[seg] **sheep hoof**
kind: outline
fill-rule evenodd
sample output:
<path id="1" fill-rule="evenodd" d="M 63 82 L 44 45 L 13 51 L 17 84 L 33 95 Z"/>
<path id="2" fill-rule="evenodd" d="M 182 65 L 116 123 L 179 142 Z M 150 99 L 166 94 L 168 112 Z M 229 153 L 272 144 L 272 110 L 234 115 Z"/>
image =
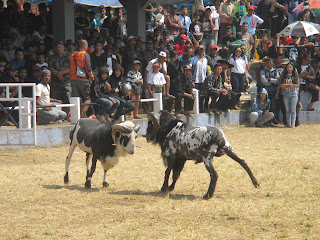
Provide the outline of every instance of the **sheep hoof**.
<path id="1" fill-rule="evenodd" d="M 204 195 L 203 198 L 203 199 L 207 200 L 211 198 L 212 198 L 213 194 L 208 194 L 208 193 Z"/>
<path id="2" fill-rule="evenodd" d="M 103 187 L 106 188 L 104 187 L 109 187 L 109 184 L 107 182 L 103 182 Z"/>
<path id="3" fill-rule="evenodd" d="M 69 179 L 68 174 L 67 172 L 66 175 L 64 177 L 64 183 L 67 184 L 69 183 Z"/>
<path id="4" fill-rule="evenodd" d="M 92 188 L 91 187 L 91 181 L 87 180 L 85 184 L 85 187 L 88 189 Z"/>
<path id="5" fill-rule="evenodd" d="M 258 182 L 256 180 L 252 182 L 254 183 L 253 184 L 255 188 L 258 188 L 260 186 Z"/>
<path id="6" fill-rule="evenodd" d="M 172 186 L 169 186 L 168 191 L 170 191 L 170 192 L 174 190 L 174 186 L 170 185 Z"/>
<path id="7" fill-rule="evenodd" d="M 168 187 L 162 187 L 161 190 L 161 192 L 165 192 L 164 193 L 168 192 Z"/>

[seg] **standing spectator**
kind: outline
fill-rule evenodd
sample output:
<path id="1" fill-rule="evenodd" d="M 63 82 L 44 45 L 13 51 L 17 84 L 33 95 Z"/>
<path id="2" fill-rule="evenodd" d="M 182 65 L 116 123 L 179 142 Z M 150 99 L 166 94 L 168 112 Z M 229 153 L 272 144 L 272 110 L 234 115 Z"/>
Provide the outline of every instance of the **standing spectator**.
<path id="1" fill-rule="evenodd" d="M 140 100 L 141 95 L 142 91 L 143 79 L 142 75 L 140 72 L 141 63 L 139 60 L 135 60 L 133 63 L 133 68 L 132 70 L 128 72 L 126 81 L 131 84 L 132 87 L 132 91 L 130 97 L 131 100 Z M 138 119 L 142 119 L 143 118 L 138 115 L 139 103 L 140 102 L 136 102 L 132 103 L 135 105 L 135 110 L 130 113 L 130 118 Z"/>
<path id="2" fill-rule="evenodd" d="M 280 86 L 282 93 L 286 111 L 287 126 L 291 128 L 294 128 L 296 123 L 297 112 L 296 108 L 297 108 L 298 99 L 299 77 L 297 72 L 293 64 L 289 63 L 289 65 L 288 63 L 280 76 Z"/>
<path id="3" fill-rule="evenodd" d="M 246 0 L 240 0 L 235 3 L 235 15 L 236 31 L 239 32 L 240 30 L 240 23 L 243 17 L 248 13 L 247 9 L 247 5 Z"/>
<path id="4" fill-rule="evenodd" d="M 250 25 L 246 22 L 244 22 L 241 27 L 242 38 L 241 40 L 246 43 L 247 47 L 247 49 L 249 57 L 253 55 L 253 50 L 252 52 L 255 42 L 255 41 L 252 35 L 248 33 L 248 25 Z"/>
<path id="5" fill-rule="evenodd" d="M 99 6 L 99 10 L 100 16 L 96 19 L 97 29 L 100 33 L 102 25 L 105 19 L 107 18 L 106 13 L 105 7 L 102 5 Z"/>
<path id="6" fill-rule="evenodd" d="M 203 23 L 203 19 L 205 11 L 205 8 L 202 6 L 198 8 L 197 11 L 200 17 L 199 20 L 202 24 Z"/>
<path id="7" fill-rule="evenodd" d="M 228 52 L 230 43 L 236 41 L 236 39 L 233 35 L 233 31 L 231 26 L 228 26 L 226 29 L 226 35 L 222 37 L 221 43 L 222 47 L 221 51 L 220 56 L 225 59 L 228 59 Z"/>
<path id="8" fill-rule="evenodd" d="M 51 102 L 63 103 L 62 102 L 62 101 L 57 99 L 51 98 L 50 95 L 50 87 L 49 83 L 51 79 L 51 71 L 46 69 L 42 71 L 41 76 L 41 81 L 36 87 L 36 101 L 37 105 L 43 106 L 47 106 L 51 104 Z M 63 120 L 67 118 L 67 114 L 65 112 L 55 108 L 47 107 L 43 107 L 45 108 L 39 108 L 37 111 L 37 123 L 40 124 L 47 124 L 52 121 L 53 122 L 59 121 Z"/>
<path id="9" fill-rule="evenodd" d="M 236 48 L 244 46 L 246 47 L 245 52 L 246 57 L 248 58 L 248 55 L 247 46 L 245 42 L 241 41 L 242 37 L 243 36 L 241 32 L 238 32 L 236 35 L 236 41 L 231 42 L 229 45 L 228 50 L 228 55 L 226 56 L 230 57 L 230 56 L 234 51 Z"/>
<path id="10" fill-rule="evenodd" d="M 295 8 L 302 2 L 304 1 L 302 0 L 285 0 L 285 4 L 286 10 L 288 17 L 288 24 L 290 24 L 298 20 L 297 19 L 298 14 L 292 11 Z"/>
<path id="11" fill-rule="evenodd" d="M 190 37 L 193 43 L 194 44 L 198 46 L 200 45 L 203 39 L 203 34 L 204 36 L 203 29 L 203 23 L 201 22 L 199 22 L 200 17 L 198 12 L 195 12 L 193 16 L 193 21 L 190 26 L 189 31 L 190 29 Z"/>
<path id="12" fill-rule="evenodd" d="M 210 53 L 209 52 L 211 45 L 218 44 L 214 42 L 215 37 L 213 36 L 213 32 L 214 26 L 212 20 L 212 19 L 210 16 L 212 12 L 210 7 L 206 7 L 205 12 L 205 14 L 203 20 L 203 31 L 204 35 L 203 37 L 202 44 L 205 48 L 206 53 Z"/>
<path id="13" fill-rule="evenodd" d="M 104 21 L 101 27 L 102 30 L 102 28 L 109 29 L 110 31 L 113 21 L 115 20 L 114 11 L 111 7 L 107 7 L 106 10 L 106 16 L 107 16 Z"/>
<path id="14" fill-rule="evenodd" d="M 175 103 L 175 116 L 179 118 L 181 117 L 180 113 L 182 110 L 182 106 L 181 101 L 183 97 L 184 100 L 184 113 L 187 117 L 191 117 L 190 111 L 192 111 L 194 103 L 195 95 L 192 90 L 191 78 L 192 70 L 192 66 L 190 65 L 186 65 L 183 70 L 183 74 L 181 74 L 177 83 L 177 91 L 175 95 L 176 96 Z"/>
<path id="15" fill-rule="evenodd" d="M 233 27 L 232 26 L 235 15 L 235 8 L 233 4 L 232 5 L 231 0 L 226 0 L 226 1 L 221 3 L 220 8 L 220 32 L 219 34 L 220 38 L 221 38 L 226 35 L 226 28 L 229 26 Z"/>
<path id="16" fill-rule="evenodd" d="M 20 67 L 25 66 L 26 62 L 24 58 L 24 52 L 23 50 L 18 48 L 18 49 L 15 50 L 15 58 L 9 63 L 12 65 L 17 69 Z"/>
<path id="17" fill-rule="evenodd" d="M 97 23 L 95 18 L 95 14 L 97 14 L 93 11 L 89 11 L 89 19 L 90 29 L 96 29 L 97 27 Z"/>
<path id="18" fill-rule="evenodd" d="M 231 58 L 230 56 L 229 63 L 234 66 L 231 70 L 231 80 L 232 90 L 237 93 L 239 93 L 244 92 L 245 88 L 246 82 L 248 83 L 247 70 L 247 64 L 248 64 L 246 56 L 245 56 L 240 47 L 239 47 L 235 49 L 233 54 Z"/>
<path id="19" fill-rule="evenodd" d="M 165 16 L 165 22 L 167 29 L 170 33 L 170 37 L 171 35 L 174 39 L 175 38 L 178 36 L 181 25 L 179 17 L 176 14 L 177 9 L 177 5 L 173 4 L 175 5 L 172 5 L 171 10 L 169 14 Z"/>
<path id="20" fill-rule="evenodd" d="M 62 100 L 63 103 L 68 104 L 71 96 L 71 87 L 69 69 L 69 59 L 65 52 L 65 50 L 64 43 L 61 41 L 57 41 L 56 44 L 55 53 L 49 57 L 48 66 L 49 64 L 49 69 L 51 72 L 51 79 L 52 79 L 50 83 L 51 89 L 51 96 L 56 99 L 61 100 Z"/>
<path id="21" fill-rule="evenodd" d="M 109 77 L 113 72 L 113 66 L 118 63 L 117 59 L 115 55 L 113 55 L 113 50 L 111 46 L 107 46 L 105 49 L 105 55 L 104 53 L 105 60 L 104 58 L 105 62 L 105 63 L 109 71 Z"/>
<path id="22" fill-rule="evenodd" d="M 94 46 L 94 51 L 90 56 L 92 71 L 95 77 L 97 76 L 100 68 L 104 66 L 107 66 L 106 58 L 106 54 L 104 53 L 102 49 L 103 49 L 103 43 L 101 42 L 96 42 Z M 109 74 L 110 76 L 110 73 Z"/>
<path id="23" fill-rule="evenodd" d="M 189 30 L 191 22 L 192 22 L 190 18 L 190 17 L 187 16 L 187 7 L 184 5 L 182 5 L 181 8 L 181 15 L 179 15 L 179 19 L 182 27 L 185 27 L 187 31 L 187 35 L 189 36 L 190 32 Z"/>
<path id="24" fill-rule="evenodd" d="M 184 68 L 186 65 L 190 65 L 192 60 L 193 51 L 193 47 L 192 46 L 188 46 L 186 49 L 184 54 L 179 56 L 178 58 L 179 62 L 179 70 L 181 74 L 183 73 L 184 69 Z M 193 79 L 192 76 L 191 74 L 191 79 Z"/>
<path id="25" fill-rule="evenodd" d="M 154 28 L 163 29 L 164 25 L 165 18 L 163 14 L 163 7 L 162 5 L 158 5 L 156 9 L 156 11 L 157 12 L 153 13 L 154 19 Z"/>
<path id="26" fill-rule="evenodd" d="M 148 63 L 148 62 L 152 60 L 153 59 L 157 58 L 158 54 L 156 50 L 154 48 L 153 50 L 153 45 L 152 41 L 147 41 L 146 44 L 146 48 L 143 52 L 142 54 L 143 58 L 143 68 L 144 70 Z"/>
<path id="27" fill-rule="evenodd" d="M 210 16 L 212 18 L 213 26 L 214 24 L 213 31 L 213 38 L 215 42 L 216 46 L 218 43 L 218 38 L 220 26 L 220 16 L 215 7 L 213 6 L 209 7 L 211 8 L 211 12 L 212 12 Z"/>
<path id="28" fill-rule="evenodd" d="M 122 62 L 125 72 L 128 72 L 133 66 L 133 61 L 136 60 L 142 61 L 142 57 L 140 57 L 135 49 L 136 42 L 137 38 L 136 37 L 131 35 L 130 37 L 129 35 L 127 42 L 128 42 L 123 54 Z"/>
<path id="29" fill-rule="evenodd" d="M 86 15 L 86 10 L 82 7 L 78 7 L 78 15 L 79 16 L 75 17 L 75 30 L 82 30 L 80 31 L 87 29 L 91 28 L 90 27 L 90 24 L 88 20 L 85 15 Z"/>
<path id="30" fill-rule="evenodd" d="M 162 93 L 166 91 L 165 85 L 166 83 L 165 79 L 164 74 L 160 72 L 160 65 L 158 62 L 154 62 L 152 65 L 152 72 L 149 72 L 148 77 L 148 81 L 147 79 L 148 85 L 149 95 L 152 96 L 154 92 L 155 93 Z"/>
<path id="31" fill-rule="evenodd" d="M 104 67 L 101 67 L 97 76 L 91 86 L 91 97 L 92 101 L 97 103 L 97 104 L 101 105 L 100 109 L 97 114 L 97 120 L 100 121 L 109 121 L 109 116 L 114 113 L 115 110 L 119 107 L 120 103 L 120 101 L 110 96 L 111 85 L 108 82 L 108 78 L 109 76 L 107 67 L 103 66 Z"/>
<path id="32" fill-rule="evenodd" d="M 69 69 L 71 82 L 72 94 L 73 97 L 81 97 L 84 103 L 91 103 L 90 96 L 90 83 L 93 81 L 94 77 L 91 66 L 90 55 L 86 52 L 88 48 L 88 44 L 86 40 L 80 40 L 78 44 L 78 49 L 72 54 L 70 58 Z M 81 114 L 82 117 L 87 117 L 86 113 L 89 107 L 89 105 L 83 107 Z"/>
<path id="33" fill-rule="evenodd" d="M 123 14 L 122 9 L 118 8 L 115 11 L 116 19 L 112 22 L 111 29 L 111 33 L 115 40 L 119 40 L 123 42 L 127 37 L 127 29 L 126 25 L 127 23 L 127 19 L 123 18 Z"/>
<path id="34" fill-rule="evenodd" d="M 248 23 L 248 33 L 252 35 L 253 36 L 255 35 L 256 29 L 257 28 L 265 21 L 258 16 L 254 14 L 254 10 L 255 10 L 254 6 L 250 5 L 248 8 L 248 14 L 247 14 L 243 17 L 242 18 L 240 23 L 241 27 L 243 23 L 246 22 Z"/>
<path id="35" fill-rule="evenodd" d="M 297 66 L 299 57 L 299 49 L 298 51 L 300 44 L 300 37 L 292 36 L 292 41 L 294 41 L 290 44 L 287 45 L 290 46 L 290 47 L 287 53 L 287 57 L 289 58 L 290 62 L 294 64 L 294 66 Z"/>
<path id="36" fill-rule="evenodd" d="M 7 39 L 6 41 L 6 45 L 5 49 L 3 49 L 1 50 L 1 54 L 5 57 L 8 62 L 12 62 L 10 61 L 14 60 L 15 56 L 15 51 L 14 47 L 13 42 L 11 39 Z"/>
<path id="37" fill-rule="evenodd" d="M 262 88 L 261 92 L 259 92 L 256 98 L 254 98 L 253 102 L 250 109 L 250 113 L 248 117 L 250 127 L 256 126 L 259 127 L 264 127 L 264 124 L 269 121 L 273 119 L 274 115 L 271 111 L 271 102 L 268 98 L 268 93 L 266 89 Z"/>
<path id="38" fill-rule="evenodd" d="M 193 78 L 192 80 L 195 87 L 197 89 L 200 91 L 201 91 L 204 80 L 206 79 L 207 71 L 208 60 L 207 59 L 205 56 L 205 49 L 203 45 L 200 45 L 198 51 L 198 56 L 197 54 L 194 58 L 193 56 L 191 63 L 193 68 Z M 204 108 L 204 98 L 202 97 L 200 97 L 199 104 L 200 111 L 203 112 L 207 109 Z"/>
<path id="39" fill-rule="evenodd" d="M 315 79 L 316 75 L 315 71 L 311 65 L 310 64 L 310 59 L 309 55 L 303 55 L 301 59 L 301 65 L 298 66 L 297 69 L 300 79 L 300 91 L 304 90 L 311 93 L 312 97 L 310 102 L 308 104 L 308 111 L 314 111 L 313 105 L 315 101 L 316 102 L 319 101 L 319 89 L 317 86 Z"/>

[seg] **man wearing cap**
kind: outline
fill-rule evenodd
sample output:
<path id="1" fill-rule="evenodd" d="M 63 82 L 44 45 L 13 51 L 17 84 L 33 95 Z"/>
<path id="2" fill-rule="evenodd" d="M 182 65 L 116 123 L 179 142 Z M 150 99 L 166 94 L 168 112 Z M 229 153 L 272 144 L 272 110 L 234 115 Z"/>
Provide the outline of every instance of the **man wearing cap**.
<path id="1" fill-rule="evenodd" d="M 212 45 L 210 48 L 210 54 L 207 56 L 208 60 L 208 64 L 210 65 L 211 69 L 214 69 L 214 67 L 217 63 L 218 60 L 222 60 L 221 55 L 220 57 L 217 53 L 218 51 L 218 47 L 216 45 Z"/>
<path id="2" fill-rule="evenodd" d="M 232 26 L 233 20 L 235 16 L 235 7 L 231 2 L 231 0 L 226 0 L 226 1 L 221 3 L 220 8 L 220 30 L 219 35 L 220 41 L 226 34 L 226 27 L 231 26 Z"/>
<path id="3" fill-rule="evenodd" d="M 248 23 L 248 33 L 252 35 L 253 37 L 255 34 L 256 28 L 257 28 L 265 21 L 258 16 L 254 14 L 255 7 L 251 5 L 249 6 L 248 7 L 248 14 L 242 17 L 240 24 L 242 26 L 243 23 L 246 22 Z"/>
<path id="4" fill-rule="evenodd" d="M 149 62 L 145 70 L 146 70 L 146 76 L 148 80 L 149 78 L 149 73 L 152 73 L 153 71 L 153 65 L 155 62 L 159 63 L 160 72 L 164 75 L 166 83 L 165 84 L 165 88 L 163 92 L 163 95 L 169 97 L 174 98 L 173 96 L 169 94 L 170 84 L 170 77 L 167 73 L 167 67 L 166 58 L 167 56 L 165 52 L 163 51 L 161 51 L 156 59 L 154 59 L 150 61 Z"/>
<path id="5" fill-rule="evenodd" d="M 57 41 L 56 44 L 55 53 L 49 57 L 48 65 L 49 69 L 51 72 L 51 76 L 52 80 L 50 84 L 51 86 L 51 97 L 57 99 L 62 100 L 63 103 L 68 104 L 71 96 L 71 87 L 69 69 L 69 59 L 65 53 L 65 49 L 63 41 Z"/>
<path id="6" fill-rule="evenodd" d="M 179 53 L 177 54 L 182 55 L 185 51 L 187 47 L 189 42 L 188 43 L 188 39 L 187 35 L 183 34 L 181 34 L 179 38 L 179 43 L 174 46 L 174 49 Z"/>
<path id="7" fill-rule="evenodd" d="M 146 42 L 146 48 L 143 52 L 142 54 L 143 58 L 143 64 L 142 69 L 145 69 L 148 63 L 153 59 L 157 58 L 158 54 L 156 50 L 153 47 L 153 42 L 149 40 L 149 41 Z"/>
<path id="8" fill-rule="evenodd" d="M 179 118 L 182 116 L 180 114 L 182 110 L 182 106 L 181 102 L 183 97 L 184 99 L 184 113 L 185 115 L 190 117 L 190 111 L 192 111 L 194 103 L 195 95 L 192 90 L 191 77 L 192 71 L 192 67 L 190 64 L 186 65 L 185 65 L 183 70 L 183 74 L 180 75 L 179 79 L 175 84 L 176 91 L 175 96 L 176 97 L 175 102 L 175 116 Z"/>
<path id="9" fill-rule="evenodd" d="M 67 114 L 65 112 L 55 108 L 49 107 L 47 106 L 51 105 L 51 101 L 52 102 L 62 103 L 62 101 L 50 97 L 50 87 L 49 83 L 51 79 L 51 74 L 50 70 L 46 69 L 42 71 L 41 76 L 41 81 L 36 87 L 36 102 L 38 106 L 45 106 L 47 107 L 39 108 L 37 111 L 37 123 L 40 124 L 47 124 L 52 121 L 53 122 L 60 121 L 67 118 Z"/>
<path id="10" fill-rule="evenodd" d="M 133 68 L 133 61 L 136 60 L 143 61 L 142 56 L 139 55 L 135 48 L 137 38 L 136 37 L 131 35 L 131 36 L 128 37 L 127 46 L 124 51 L 122 62 L 125 72 L 126 73 Z"/>
<path id="11" fill-rule="evenodd" d="M 189 28 L 192 21 L 191 21 L 190 17 L 187 16 L 187 9 L 186 5 L 182 5 L 181 8 L 181 14 L 179 15 L 179 19 L 182 27 L 185 27 L 187 30 L 188 37 L 189 35 Z"/>
<path id="12" fill-rule="evenodd" d="M 166 16 L 165 17 L 165 21 L 167 29 L 170 33 L 170 35 L 174 37 L 175 38 L 178 36 L 180 28 L 181 28 L 181 23 L 179 18 L 176 14 L 177 9 L 177 5 L 173 4 L 175 5 L 172 5 L 170 13 Z"/>

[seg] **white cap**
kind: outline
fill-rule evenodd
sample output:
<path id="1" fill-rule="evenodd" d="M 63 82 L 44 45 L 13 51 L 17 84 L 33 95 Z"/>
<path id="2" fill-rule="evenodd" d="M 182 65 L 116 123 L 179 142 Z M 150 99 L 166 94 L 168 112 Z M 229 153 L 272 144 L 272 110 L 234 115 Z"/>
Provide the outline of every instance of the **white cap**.
<path id="1" fill-rule="evenodd" d="M 159 54 L 159 56 L 166 57 L 166 53 L 163 51 L 162 50 Z"/>

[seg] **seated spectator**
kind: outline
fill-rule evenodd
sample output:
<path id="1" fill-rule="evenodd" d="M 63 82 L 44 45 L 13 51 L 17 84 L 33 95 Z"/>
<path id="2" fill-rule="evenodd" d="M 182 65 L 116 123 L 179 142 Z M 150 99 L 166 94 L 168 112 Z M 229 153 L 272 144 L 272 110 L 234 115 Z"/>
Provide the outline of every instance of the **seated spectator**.
<path id="1" fill-rule="evenodd" d="M 314 40 L 313 38 L 312 42 L 314 46 L 313 50 L 312 48 L 312 55 L 311 53 L 312 60 L 316 54 L 317 56 L 318 51 L 319 53 L 320 47 L 320 34 L 315 34 L 314 36 Z"/>
<path id="2" fill-rule="evenodd" d="M 48 65 L 45 61 L 46 61 L 45 54 L 42 52 L 38 54 L 38 61 L 36 65 L 38 65 L 42 71 L 44 66 L 45 67 L 46 67 L 47 69 Z"/>
<path id="3" fill-rule="evenodd" d="M 18 73 L 19 83 L 23 83 L 27 82 L 27 78 L 28 74 L 27 69 L 26 67 L 21 67 L 18 69 Z"/>
<path id="4" fill-rule="evenodd" d="M 182 34 L 181 34 L 179 38 L 179 43 L 174 46 L 174 49 L 179 53 L 177 54 L 182 55 L 185 51 L 187 47 L 190 43 L 189 41 L 190 41 L 187 36 L 188 35 Z"/>
<path id="5" fill-rule="evenodd" d="M 46 69 L 42 71 L 41 76 L 41 81 L 36 87 L 36 99 L 37 105 L 44 106 L 48 106 L 53 102 L 62 103 L 62 101 L 56 99 L 50 98 L 50 87 L 49 83 L 51 79 L 51 72 Z M 67 114 L 63 111 L 55 108 L 47 107 L 43 107 L 45 108 L 39 108 L 37 111 L 37 123 L 40 124 L 47 124 L 51 122 L 55 122 L 63 120 L 67 118 Z"/>
<path id="6" fill-rule="evenodd" d="M 166 83 L 164 74 L 160 72 L 160 65 L 158 62 L 154 62 L 152 65 L 152 72 L 149 72 L 148 75 L 148 81 L 147 79 L 148 84 L 148 88 L 150 96 L 152 96 L 154 92 L 155 93 L 163 93 L 165 90 L 165 85 Z"/>
<path id="7" fill-rule="evenodd" d="M 14 47 L 13 42 L 11 39 L 7 39 L 6 41 L 6 45 L 5 49 L 1 50 L 1 54 L 6 58 L 7 62 L 12 62 L 10 61 L 14 60 L 15 56 L 15 51 Z"/>
<path id="8" fill-rule="evenodd" d="M 100 105 L 100 109 L 97 114 L 97 117 L 96 115 L 98 121 L 109 121 L 109 116 L 114 113 L 115 110 L 119 107 L 120 103 L 120 101 L 115 98 L 112 98 L 110 95 L 111 86 L 108 82 L 109 71 L 107 67 L 103 66 L 104 67 L 101 67 L 97 76 L 91 85 L 91 100 L 96 103 Z"/>
<path id="9" fill-rule="evenodd" d="M 8 64 L 5 68 L 4 72 L 6 73 L 2 75 L 0 79 L 0 82 L 3 83 L 14 83 L 19 82 L 19 80 L 17 76 L 17 70 L 14 65 Z"/>
<path id="10" fill-rule="evenodd" d="M 135 60 L 133 63 L 133 68 L 132 70 L 128 72 L 126 82 L 130 83 L 132 87 L 132 90 L 130 95 L 130 99 L 133 100 L 140 100 L 141 95 L 142 91 L 143 79 L 142 75 L 140 72 L 141 63 L 139 60 Z M 130 113 L 130 118 L 139 119 L 143 119 L 138 115 L 139 103 L 140 102 L 133 102 L 133 103 L 135 106 L 135 110 Z"/>
<path id="11" fill-rule="evenodd" d="M 274 48 L 272 42 L 273 41 L 268 40 L 268 38 L 266 34 L 263 34 L 260 41 L 259 42 L 257 46 L 257 52 L 259 56 L 260 59 L 264 58 L 266 56 L 272 56 L 270 55 L 274 52 Z"/>
<path id="12" fill-rule="evenodd" d="M 268 93 L 266 89 L 262 88 L 261 92 L 259 92 L 257 96 L 253 101 L 250 109 L 250 113 L 248 117 L 249 122 L 249 126 L 254 127 L 252 126 L 260 127 L 264 127 L 265 123 L 273 119 L 274 115 L 270 110 L 271 105 L 271 101 L 268 98 Z"/>
<path id="13" fill-rule="evenodd" d="M 261 70 L 260 75 L 261 84 L 261 88 L 265 88 L 266 89 L 268 93 L 268 97 L 271 103 L 270 109 L 273 113 L 274 112 L 275 102 L 275 96 L 277 92 L 277 89 L 279 80 L 279 76 L 276 69 L 273 66 L 273 61 L 271 58 L 267 58 L 266 60 L 265 58 L 266 66 L 265 68 Z"/>
<path id="14" fill-rule="evenodd" d="M 12 65 L 17 69 L 20 67 L 25 66 L 26 62 L 24 58 L 24 52 L 23 50 L 18 48 L 18 49 L 15 50 L 15 58 L 9 63 Z"/>
<path id="15" fill-rule="evenodd" d="M 119 118 L 123 115 L 127 114 L 135 110 L 135 106 L 129 101 L 126 99 L 130 93 L 131 92 L 127 92 L 124 88 L 125 82 L 125 80 L 123 75 L 124 73 L 122 66 L 118 63 L 113 66 L 113 72 L 109 79 L 108 83 L 109 82 L 111 86 L 111 90 L 110 90 L 112 99 L 113 98 L 119 100 L 120 104 L 118 108 L 114 117 L 114 122 L 120 122 Z"/>
<path id="16" fill-rule="evenodd" d="M 310 102 L 308 104 L 308 111 L 314 111 L 313 105 L 315 101 L 316 102 L 319 101 L 319 89 L 317 86 L 315 79 L 316 75 L 315 71 L 311 65 L 310 64 L 310 57 L 307 55 L 303 55 L 301 59 L 301 65 L 298 65 L 297 69 L 300 79 L 300 91 L 304 90 L 311 93 L 312 97 Z"/>
<path id="17" fill-rule="evenodd" d="M 194 103 L 195 95 L 192 91 L 191 78 L 192 70 L 192 66 L 187 64 L 184 68 L 183 74 L 180 75 L 179 80 L 177 83 L 175 97 L 176 95 L 175 104 L 175 116 L 180 119 L 181 115 L 180 114 L 182 110 L 182 105 L 181 103 L 183 97 L 184 101 L 184 114 L 189 117 L 191 117 L 190 112 L 193 108 Z"/>
<path id="18" fill-rule="evenodd" d="M 4 74 L 4 70 L 6 65 L 7 65 L 7 60 L 4 56 L 0 55 L 0 77 Z"/>
<path id="19" fill-rule="evenodd" d="M 230 95 L 224 85 L 224 81 L 222 78 L 221 74 L 223 70 L 221 64 L 215 64 L 214 68 L 213 69 L 213 73 L 207 76 L 203 84 L 201 94 L 206 95 L 207 98 L 211 98 L 211 102 L 209 107 L 208 105 L 208 112 L 210 116 L 213 112 L 220 115 L 223 111 L 227 111 L 228 109 L 228 105 L 230 97 Z M 217 101 L 218 97 L 220 99 Z"/>

